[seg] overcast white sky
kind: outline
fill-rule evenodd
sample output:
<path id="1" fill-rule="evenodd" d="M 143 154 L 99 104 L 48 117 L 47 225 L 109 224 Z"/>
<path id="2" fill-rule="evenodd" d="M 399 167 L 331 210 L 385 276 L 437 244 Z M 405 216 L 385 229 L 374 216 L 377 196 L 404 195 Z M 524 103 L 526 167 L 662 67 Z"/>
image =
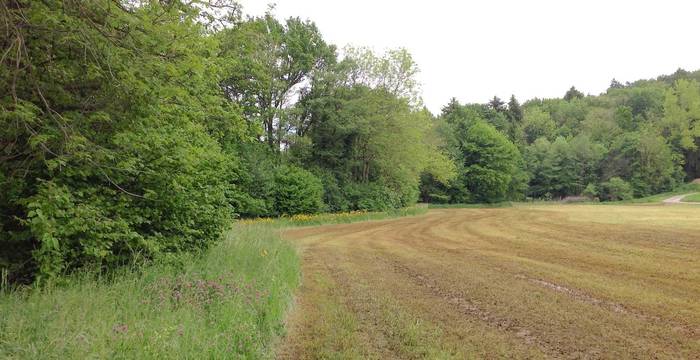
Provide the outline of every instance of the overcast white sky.
<path id="1" fill-rule="evenodd" d="M 371 47 L 378 51 L 388 48 L 404 47 L 409 50 L 420 67 L 424 102 L 434 114 L 453 96 L 462 102 L 484 102 L 496 95 L 506 100 L 513 93 L 521 102 L 534 97 L 561 97 L 570 86 L 574 85 L 584 93 L 597 94 L 606 90 L 613 76 L 622 82 L 652 77 L 673 72 L 679 67 L 689 70 L 700 69 L 700 1 L 590 0 L 586 1 L 544 0 L 447 1 L 443 0 L 417 1 L 348 0 L 344 1 L 316 0 L 276 0 L 276 15 L 280 18 L 296 16 L 316 22 L 326 41 L 341 47 L 347 44 Z M 262 15 L 271 1 L 261 0 L 240 0 L 245 14 Z"/>

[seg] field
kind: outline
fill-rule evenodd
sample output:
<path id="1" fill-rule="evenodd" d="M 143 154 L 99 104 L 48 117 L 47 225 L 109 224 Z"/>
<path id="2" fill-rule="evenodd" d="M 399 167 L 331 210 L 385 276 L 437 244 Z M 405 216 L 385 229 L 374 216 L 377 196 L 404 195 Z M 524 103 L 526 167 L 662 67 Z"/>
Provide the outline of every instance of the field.
<path id="1" fill-rule="evenodd" d="M 409 358 L 700 358 L 700 206 L 626 205 L 608 206 L 590 205 L 516 205 L 510 208 L 478 209 L 432 209 L 426 215 L 370 222 L 289 229 L 283 235 L 297 243 L 301 251 L 303 280 L 288 325 L 288 335 L 280 344 L 278 358 L 372 358 L 376 359 Z"/>

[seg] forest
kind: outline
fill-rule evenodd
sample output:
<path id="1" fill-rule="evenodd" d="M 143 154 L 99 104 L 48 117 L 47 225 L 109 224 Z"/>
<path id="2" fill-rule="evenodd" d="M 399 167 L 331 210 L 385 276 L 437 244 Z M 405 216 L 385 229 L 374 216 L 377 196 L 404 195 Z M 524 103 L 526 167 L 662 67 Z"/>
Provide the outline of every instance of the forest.
<path id="1" fill-rule="evenodd" d="M 106 269 L 183 252 L 200 252 L 216 242 L 234 219 L 352 211 L 384 211 L 418 203 L 487 203 L 584 197 L 592 201 L 622 200 L 664 192 L 700 176 L 700 71 L 678 70 L 670 75 L 623 84 L 613 79 L 605 94 L 588 95 L 573 87 L 555 99 L 503 100 L 495 97 L 480 104 L 462 104 L 453 98 L 435 115 L 422 104 L 418 65 L 402 47 L 381 52 L 361 47 L 338 48 L 326 41 L 313 21 L 300 18 L 277 19 L 272 10 L 261 17 L 246 16 L 237 4 L 225 1 L 35 1 L 11 0 L 0 3 L 0 242 L 0 266 L 11 283 L 41 282 L 86 266 Z"/>

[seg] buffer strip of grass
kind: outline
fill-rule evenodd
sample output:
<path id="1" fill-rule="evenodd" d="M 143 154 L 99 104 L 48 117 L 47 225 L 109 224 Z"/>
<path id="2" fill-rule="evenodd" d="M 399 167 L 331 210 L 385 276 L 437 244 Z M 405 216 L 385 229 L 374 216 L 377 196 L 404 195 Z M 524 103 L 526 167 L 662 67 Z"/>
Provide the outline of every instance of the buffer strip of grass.
<path id="1" fill-rule="evenodd" d="M 691 194 L 687 196 L 686 196 L 680 201 L 685 202 L 700 203 L 700 193 L 695 193 L 697 194 Z"/>
<path id="2" fill-rule="evenodd" d="M 249 358 L 254 359 L 270 357 L 270 343 L 283 332 L 283 319 L 300 277 L 299 260 L 293 247 L 279 238 L 277 232 L 263 226 L 235 226 L 222 242 L 200 257 L 179 258 L 167 265 L 149 265 L 137 269 L 118 271 L 106 279 L 87 274 L 74 275 L 63 280 L 63 284 L 36 289 L 16 289 L 0 295 L 0 358 L 11 359 L 153 358 Z"/>
<path id="3" fill-rule="evenodd" d="M 300 265 L 297 252 L 292 244 L 281 239 L 279 230 L 286 227 L 344 223 L 423 214 L 428 208 L 419 206 L 382 212 L 358 212 L 335 214 L 303 215 L 277 219 L 259 219 L 238 221 L 219 243 L 200 256 L 179 255 L 158 263 L 117 270 L 106 276 L 83 272 L 60 278 L 55 283 L 40 288 L 26 287 L 0 291 L 0 359 L 140 358 L 240 358 L 257 359 L 274 357 L 274 341 L 284 334 L 284 319 L 300 279 Z"/>
<path id="4" fill-rule="evenodd" d="M 601 204 L 615 205 L 626 204 L 635 204 L 656 203 L 660 203 L 665 200 L 673 196 L 681 195 L 695 192 L 700 191 L 700 184 L 694 183 L 687 183 L 689 184 L 684 184 L 668 192 L 653 195 L 641 198 L 637 198 L 628 200 L 618 201 L 605 202 L 601 202 Z M 687 197 L 683 199 L 687 202 Z"/>

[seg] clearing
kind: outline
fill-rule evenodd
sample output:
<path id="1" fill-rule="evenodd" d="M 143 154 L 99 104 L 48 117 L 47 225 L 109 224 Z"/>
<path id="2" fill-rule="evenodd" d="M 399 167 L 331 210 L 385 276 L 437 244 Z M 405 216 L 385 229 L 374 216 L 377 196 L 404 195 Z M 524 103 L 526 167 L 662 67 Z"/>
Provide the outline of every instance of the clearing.
<path id="1" fill-rule="evenodd" d="M 493 209 L 437 209 L 420 216 L 361 223 L 290 229 L 284 235 L 300 245 L 304 278 L 295 306 L 288 320 L 288 335 L 279 345 L 279 358 L 606 358 L 700 358 L 700 206 L 662 206 L 540 205 Z"/>

